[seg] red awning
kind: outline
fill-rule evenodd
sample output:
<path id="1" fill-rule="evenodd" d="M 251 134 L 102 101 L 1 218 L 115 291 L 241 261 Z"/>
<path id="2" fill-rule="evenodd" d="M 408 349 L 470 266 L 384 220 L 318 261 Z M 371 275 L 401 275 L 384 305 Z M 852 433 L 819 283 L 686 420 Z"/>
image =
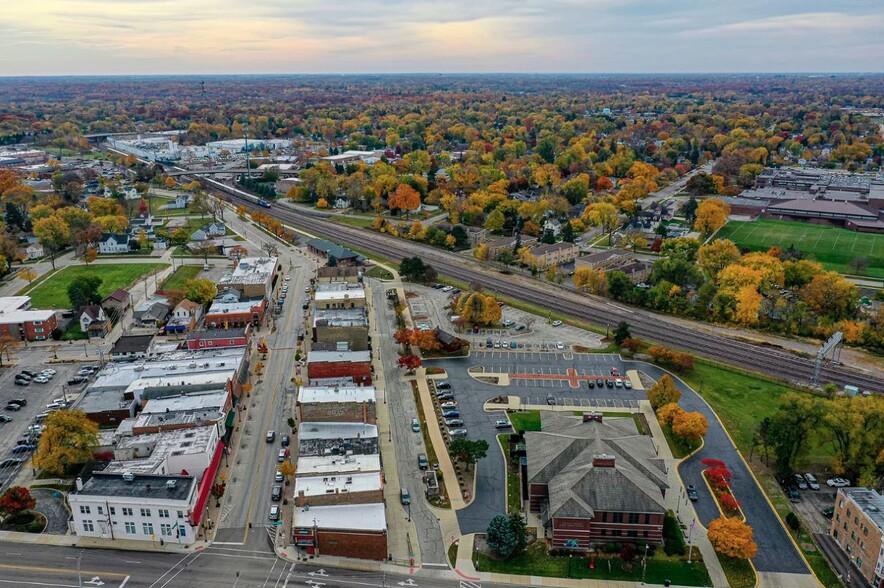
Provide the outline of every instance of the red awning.
<path id="1" fill-rule="evenodd" d="M 201 522 L 213 483 L 219 467 L 221 458 L 224 450 L 224 443 L 219 441 L 210 463 L 205 471 L 199 487 L 197 500 L 194 508 L 190 515 L 190 522 L 192 526 L 196 526 Z"/>

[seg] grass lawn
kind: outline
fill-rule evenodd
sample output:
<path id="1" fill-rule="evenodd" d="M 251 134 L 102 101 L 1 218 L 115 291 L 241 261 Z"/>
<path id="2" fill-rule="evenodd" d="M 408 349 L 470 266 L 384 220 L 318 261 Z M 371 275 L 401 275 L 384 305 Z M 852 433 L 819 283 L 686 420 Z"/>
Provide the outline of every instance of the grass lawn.
<path id="1" fill-rule="evenodd" d="M 539 410 L 531 410 L 533 411 L 519 412 L 510 412 L 508 416 L 515 432 L 534 431 L 541 431 L 541 416 Z"/>
<path id="2" fill-rule="evenodd" d="M 877 277 L 884 277 L 884 235 L 857 232 L 837 227 L 815 225 L 799 222 L 761 219 L 754 221 L 732 221 L 722 228 L 716 236 L 734 241 L 739 247 L 757 251 L 765 251 L 774 245 L 786 249 L 791 245 L 804 253 L 807 258 L 814 259 L 824 264 L 827 268 L 844 273 L 856 273 L 847 268 L 847 264 L 859 257 L 865 257 L 868 261 L 868 267 L 862 274 Z"/>
<path id="3" fill-rule="evenodd" d="M 167 291 L 171 289 L 183 289 L 186 281 L 193 279 L 200 273 L 202 269 L 200 266 L 192 265 L 182 265 L 176 269 L 174 273 L 170 276 L 161 284 L 160 291 Z"/>
<path id="4" fill-rule="evenodd" d="M 455 542 L 450 545 L 447 552 L 449 561 L 452 567 L 456 566 L 459 544 L 456 540 Z"/>
<path id="5" fill-rule="evenodd" d="M 719 556 L 719 560 L 728 580 L 728 584 L 730 588 L 753 588 L 756 584 L 756 575 L 751 565 L 748 560 Z"/>
<path id="6" fill-rule="evenodd" d="M 676 459 L 680 459 L 685 457 L 695 450 L 699 445 L 699 443 L 693 444 L 673 433 L 670 424 L 662 427 L 663 432 L 671 451 Z"/>
<path id="7" fill-rule="evenodd" d="M 365 276 L 370 278 L 374 278 L 382 280 L 393 280 L 393 275 L 387 270 L 378 266 L 376 266 L 371 268 L 365 272 Z"/>
<path id="8" fill-rule="evenodd" d="M 502 434 L 497 436 L 504 455 L 507 475 L 507 513 L 510 514 L 522 511 L 519 475 L 510 462 L 510 455 L 508 439 L 510 434 Z"/>
<path id="9" fill-rule="evenodd" d="M 590 559 L 579 557 L 552 557 L 547 553 L 545 544 L 538 541 L 531 545 L 524 553 L 507 560 L 495 560 L 482 553 L 475 553 L 479 571 L 525 575 L 532 575 L 580 579 L 620 580 L 638 582 L 642 580 L 641 554 L 636 553 L 636 558 L 629 569 L 624 569 L 624 565 L 618 554 L 596 557 L 594 569 L 590 569 Z M 664 579 L 670 579 L 674 585 L 691 586 L 707 586 L 709 582 L 707 570 L 702 561 L 694 560 L 690 565 L 682 558 L 665 556 L 659 548 L 656 554 L 648 559 L 645 581 L 650 584 L 662 585 Z"/>
<path id="10" fill-rule="evenodd" d="M 72 320 L 68 328 L 61 337 L 61 340 L 65 341 L 84 340 L 88 339 L 87 334 L 82 331 L 80 323 L 76 320 Z"/>
<path id="11" fill-rule="evenodd" d="M 150 212 L 156 217 L 161 218 L 172 216 L 181 216 L 199 214 L 190 208 L 178 209 L 164 209 L 161 207 L 175 202 L 175 199 L 152 194 L 148 199 Z"/>
<path id="12" fill-rule="evenodd" d="M 360 218 L 337 215 L 331 215 L 328 220 L 351 226 L 362 228 L 367 228 L 372 226 L 375 218 Z"/>
<path id="13" fill-rule="evenodd" d="M 98 264 L 66 267 L 28 292 L 34 308 L 50 308 L 63 309 L 71 307 L 67 294 L 67 286 L 75 278 L 84 275 L 96 275 L 102 279 L 102 283 L 99 289 L 99 293 L 103 298 L 118 288 L 127 288 L 141 277 L 153 270 L 157 270 L 167 267 L 167 264 L 149 263 L 134 263 L 130 264 Z"/>

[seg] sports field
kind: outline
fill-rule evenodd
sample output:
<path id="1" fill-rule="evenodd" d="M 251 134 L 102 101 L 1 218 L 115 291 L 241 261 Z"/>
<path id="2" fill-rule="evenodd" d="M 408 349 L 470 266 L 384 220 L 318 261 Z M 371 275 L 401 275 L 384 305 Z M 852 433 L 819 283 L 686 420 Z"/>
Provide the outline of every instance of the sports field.
<path id="1" fill-rule="evenodd" d="M 732 221 L 720 230 L 716 237 L 730 239 L 739 247 L 764 252 L 774 245 L 786 249 L 793 246 L 804 253 L 806 258 L 814 259 L 824 264 L 825 268 L 845 273 L 857 273 L 847 265 L 858 257 L 866 257 L 867 267 L 860 275 L 884 278 L 884 234 L 861 233 L 835 227 L 815 225 L 799 222 L 760 219 L 753 221 Z"/>

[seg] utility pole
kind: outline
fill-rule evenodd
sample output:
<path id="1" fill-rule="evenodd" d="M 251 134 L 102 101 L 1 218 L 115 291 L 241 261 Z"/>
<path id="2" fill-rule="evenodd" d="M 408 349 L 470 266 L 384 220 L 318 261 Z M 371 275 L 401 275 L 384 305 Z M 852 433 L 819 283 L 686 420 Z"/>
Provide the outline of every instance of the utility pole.
<path id="1" fill-rule="evenodd" d="M 78 584 L 79 588 L 83 587 L 81 571 L 81 560 L 84 550 L 82 550 L 78 553 L 77 560 L 77 566 Z"/>

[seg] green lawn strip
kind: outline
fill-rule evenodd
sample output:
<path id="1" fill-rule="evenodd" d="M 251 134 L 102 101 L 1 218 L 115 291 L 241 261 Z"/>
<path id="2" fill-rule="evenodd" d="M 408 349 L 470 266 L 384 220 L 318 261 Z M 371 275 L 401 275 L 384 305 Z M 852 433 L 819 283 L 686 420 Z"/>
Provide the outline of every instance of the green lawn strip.
<path id="1" fill-rule="evenodd" d="M 164 292 L 173 289 L 184 289 L 186 281 L 196 278 L 200 273 L 202 268 L 200 266 L 192 265 L 182 265 L 176 269 L 174 273 L 165 280 L 163 282 L 160 286 L 160 291 Z"/>
<path id="2" fill-rule="evenodd" d="M 194 214 L 199 214 L 188 208 L 180 209 L 163 209 L 162 206 L 176 202 L 174 198 L 166 197 L 159 195 L 151 195 L 149 199 L 149 210 L 154 217 L 161 218 L 169 216 L 182 216 Z"/>
<path id="3" fill-rule="evenodd" d="M 762 219 L 754 221 L 732 221 L 720 230 L 716 237 L 730 239 L 740 247 L 756 251 L 765 251 L 774 245 L 786 249 L 791 245 L 804 253 L 805 257 L 819 261 L 829 269 L 845 273 L 856 273 L 846 267 L 849 263 L 860 256 L 868 259 L 868 268 L 861 273 L 866 276 L 884 277 L 884 236 L 867 233 L 860 233 L 837 227 L 814 225 L 801 222 Z"/>
<path id="4" fill-rule="evenodd" d="M 530 410 L 532 411 L 520 412 L 510 412 L 508 416 L 515 432 L 534 431 L 541 431 L 541 416 L 539 410 Z"/>
<path id="5" fill-rule="evenodd" d="M 371 268 L 365 272 L 365 276 L 370 278 L 374 278 L 382 280 L 393 280 L 393 275 L 389 271 L 379 266 L 376 266 Z"/>
<path id="6" fill-rule="evenodd" d="M 820 582 L 827 588 L 841 588 L 842 584 L 837 573 L 833 569 L 824 555 L 818 551 L 811 553 L 803 550 L 805 557 L 808 561 Z"/>
<path id="7" fill-rule="evenodd" d="M 447 551 L 449 562 L 452 567 L 456 567 L 458 551 L 459 547 L 459 542 L 455 540 L 449 547 Z"/>
<path id="8" fill-rule="evenodd" d="M 360 228 L 367 228 L 373 226 L 374 218 L 357 218 L 346 216 L 334 215 L 327 218 L 338 223 Z"/>
<path id="9" fill-rule="evenodd" d="M 548 555 L 544 542 L 534 542 L 525 552 L 506 560 L 497 560 L 477 552 L 474 560 L 478 562 L 477 570 L 485 572 L 569 578 L 578 579 L 621 580 L 635 582 L 642 581 L 643 570 L 641 549 L 636 551 L 636 556 L 629 569 L 625 569 L 619 554 L 596 555 L 594 562 L 594 569 L 590 569 L 591 558 L 585 557 L 555 557 Z M 691 586 L 707 586 L 710 580 L 704 562 L 695 559 L 689 565 L 684 557 L 668 557 L 658 548 L 654 556 L 648 558 L 645 576 L 645 583 L 662 585 L 664 580 L 669 579 L 674 585 Z"/>
<path id="10" fill-rule="evenodd" d="M 75 320 L 71 321 L 70 325 L 61 338 L 61 340 L 66 341 L 86 340 L 88 338 L 87 334 L 82 331 L 80 323 L 75 316 Z"/>
<path id="11" fill-rule="evenodd" d="M 732 558 L 719 555 L 719 560 L 728 581 L 729 588 L 754 588 L 757 580 L 756 575 L 749 561 L 745 559 Z"/>
<path id="12" fill-rule="evenodd" d="M 132 264 L 95 264 L 87 266 L 71 266 L 64 268 L 42 283 L 30 290 L 31 301 L 34 308 L 70 308 L 70 302 L 67 295 L 67 287 L 70 282 L 77 277 L 85 275 L 94 275 L 102 278 L 102 283 L 99 289 L 99 293 L 103 298 L 118 288 L 128 288 L 137 280 L 151 271 L 169 267 L 165 264 L 153 263 L 134 263 Z"/>
<path id="13" fill-rule="evenodd" d="M 507 514 L 522 512 L 520 488 L 520 481 L 518 473 L 512 466 L 509 445 L 509 434 L 500 434 L 497 438 L 502 449 L 505 461 L 507 480 Z"/>
<path id="14" fill-rule="evenodd" d="M 692 444 L 686 440 L 674 434 L 671 429 L 670 424 L 662 427 L 663 432 L 674 458 L 679 459 L 684 458 L 695 450 L 700 444 Z"/>

